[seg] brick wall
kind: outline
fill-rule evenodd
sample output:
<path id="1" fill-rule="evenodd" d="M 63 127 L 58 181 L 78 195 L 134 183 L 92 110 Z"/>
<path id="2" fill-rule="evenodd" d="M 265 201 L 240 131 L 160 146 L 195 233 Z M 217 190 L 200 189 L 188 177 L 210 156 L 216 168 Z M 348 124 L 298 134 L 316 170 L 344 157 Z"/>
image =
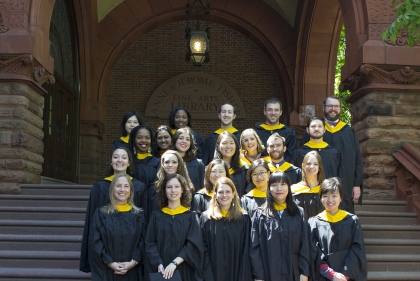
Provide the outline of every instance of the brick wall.
<path id="1" fill-rule="evenodd" d="M 145 35 L 135 42 L 124 54 L 120 59 L 113 72 L 106 96 L 106 120 L 101 148 L 103 156 L 101 170 L 103 172 L 112 141 L 120 137 L 119 124 L 122 117 L 126 111 L 135 110 L 141 114 L 144 123 L 154 130 L 161 124 L 167 124 L 167 120 L 160 120 L 156 118 L 144 117 L 145 108 L 149 99 L 158 86 L 170 78 L 181 73 L 194 71 L 207 73 L 220 78 L 230 85 L 240 97 L 246 111 L 246 119 L 234 120 L 234 126 L 240 130 L 252 127 L 257 123 L 264 121 L 263 108 L 263 103 L 267 98 L 275 96 L 282 99 L 280 84 L 278 77 L 271 63 L 262 50 L 244 35 L 227 27 L 211 22 L 210 62 L 199 68 L 185 62 L 186 42 L 184 36 L 185 22 L 176 22 L 157 29 Z M 192 128 L 204 137 L 211 133 L 220 126 L 220 122 L 213 120 L 195 120 L 192 115 Z"/>

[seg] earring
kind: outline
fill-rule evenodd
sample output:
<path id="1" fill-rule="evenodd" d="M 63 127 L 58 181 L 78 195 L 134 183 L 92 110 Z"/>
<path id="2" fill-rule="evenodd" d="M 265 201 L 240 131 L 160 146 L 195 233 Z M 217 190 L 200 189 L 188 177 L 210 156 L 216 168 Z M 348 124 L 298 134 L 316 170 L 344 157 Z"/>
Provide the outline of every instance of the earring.
<path id="1" fill-rule="evenodd" d="M 150 155 L 151 152 L 151 147 L 149 146 L 148 150 L 147 150 Z"/>

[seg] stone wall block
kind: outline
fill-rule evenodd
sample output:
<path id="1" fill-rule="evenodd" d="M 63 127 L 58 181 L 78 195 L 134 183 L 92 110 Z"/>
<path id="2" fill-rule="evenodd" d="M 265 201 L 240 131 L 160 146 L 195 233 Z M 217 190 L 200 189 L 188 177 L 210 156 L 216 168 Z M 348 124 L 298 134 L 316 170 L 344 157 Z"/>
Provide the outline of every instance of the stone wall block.
<path id="1" fill-rule="evenodd" d="M 6 169 L 6 159 L 0 159 L 0 169 Z"/>
<path id="2" fill-rule="evenodd" d="M 373 127 L 381 127 L 389 129 L 394 128 L 399 128 L 420 129 L 420 118 L 404 117 L 391 117 L 393 118 L 382 116 L 378 116 L 376 120 L 375 126 L 370 126 Z"/>
<path id="3" fill-rule="evenodd" d="M 412 110 L 411 105 L 394 105 L 394 116 L 410 116 Z"/>
<path id="4" fill-rule="evenodd" d="M 24 171 L 20 170 L 0 170 L 0 182 L 11 182 L 20 183 L 24 181 L 25 175 Z"/>
<path id="5" fill-rule="evenodd" d="M 44 96 L 39 93 L 40 92 L 36 90 L 30 86 L 24 83 L 11 83 L 10 88 L 10 93 L 13 95 L 17 96 L 21 95 L 25 97 L 39 106 L 42 107 L 44 103 Z"/>
<path id="6" fill-rule="evenodd" d="M 40 174 L 36 174 L 29 172 L 24 172 L 24 176 L 22 180 L 22 183 L 40 183 L 41 181 Z"/>
<path id="7" fill-rule="evenodd" d="M 28 110 L 34 114 L 42 119 L 43 115 L 43 108 L 40 106 L 31 101 L 29 103 Z"/>
<path id="8" fill-rule="evenodd" d="M 22 118 L 30 124 L 37 128 L 41 129 L 42 131 L 43 125 L 43 121 L 42 117 L 40 117 L 36 115 L 30 111 L 29 110 L 25 110 L 25 111 L 23 114 Z"/>
<path id="9" fill-rule="evenodd" d="M 28 108 L 29 104 L 29 99 L 23 96 L 4 95 L 0 95 L 0 104 L 4 106 L 4 105 L 13 106 L 20 106 L 26 108 Z"/>
<path id="10" fill-rule="evenodd" d="M 396 199 L 396 195 L 395 190 L 378 190 L 370 189 L 369 192 L 369 199 L 372 200 L 394 200 Z"/>
<path id="11" fill-rule="evenodd" d="M 4 182 L 0 182 L 0 194 L 20 194 L 20 184 L 18 183 L 12 183 Z"/>
<path id="12" fill-rule="evenodd" d="M 366 188 L 378 190 L 393 190 L 394 188 L 394 180 L 393 178 L 375 177 L 368 177 L 370 178 L 364 180 L 364 187 Z"/>
<path id="13" fill-rule="evenodd" d="M 383 167 L 381 166 L 369 166 L 371 167 L 366 167 L 365 170 L 366 170 L 365 174 L 370 177 L 375 176 L 381 176 L 383 172 Z"/>
<path id="14" fill-rule="evenodd" d="M 9 83 L 0 83 L 0 95 L 9 95 L 10 93 L 10 88 L 11 84 Z"/>
<path id="15" fill-rule="evenodd" d="M 375 115 L 388 116 L 392 115 L 393 111 L 392 105 L 382 104 L 371 104 L 366 107 L 366 113 L 369 115 Z"/>
<path id="16" fill-rule="evenodd" d="M 380 154 L 382 155 L 371 155 L 365 158 L 365 162 L 364 165 L 370 165 L 368 166 L 375 165 L 396 165 L 396 162 L 392 156 L 390 155 Z"/>
<path id="17" fill-rule="evenodd" d="M 388 177 L 390 177 L 395 176 L 396 166 L 397 165 L 394 165 L 390 166 L 384 166 L 383 171 L 384 171 L 384 175 Z"/>
<path id="18" fill-rule="evenodd" d="M 0 131 L 0 140 L 1 146 L 11 146 L 12 138 L 12 132 L 8 131 Z"/>
<path id="19" fill-rule="evenodd" d="M 420 130 L 412 129 L 397 129 L 387 130 L 384 128 L 372 128 L 366 130 L 366 134 L 367 138 L 372 139 L 388 139 L 392 140 L 409 139 L 420 139 Z"/>
<path id="20" fill-rule="evenodd" d="M 411 115 L 418 116 L 420 116 L 420 106 L 411 106 Z"/>
<path id="21" fill-rule="evenodd" d="M 23 159 L 6 159 L 6 168 L 9 170 L 24 170 L 26 168 L 26 164 Z"/>
<path id="22" fill-rule="evenodd" d="M 44 151 L 44 146 L 43 141 L 36 138 L 32 136 L 20 131 L 21 132 L 13 132 L 12 135 L 12 146 L 22 147 L 36 153 L 42 154 Z"/>
<path id="23" fill-rule="evenodd" d="M 397 93 L 384 93 L 384 97 L 383 102 L 387 104 L 418 104 L 419 100 L 419 98 L 418 94 L 412 93 L 403 93 L 399 92 Z"/>
<path id="24" fill-rule="evenodd" d="M 42 165 L 38 163 L 35 163 L 31 161 L 24 160 L 25 167 L 27 168 L 24 170 L 32 174 L 36 175 L 40 175 L 42 172 Z"/>
<path id="25" fill-rule="evenodd" d="M 25 160 L 28 160 L 32 162 L 37 163 L 41 165 L 44 163 L 44 159 L 42 155 L 43 154 L 34 153 L 26 149 L 21 149 L 22 151 L 22 155 Z"/>
<path id="26" fill-rule="evenodd" d="M 366 141 L 367 144 L 366 151 L 369 154 L 388 154 L 390 151 L 390 141 L 386 140 L 371 139 Z"/>

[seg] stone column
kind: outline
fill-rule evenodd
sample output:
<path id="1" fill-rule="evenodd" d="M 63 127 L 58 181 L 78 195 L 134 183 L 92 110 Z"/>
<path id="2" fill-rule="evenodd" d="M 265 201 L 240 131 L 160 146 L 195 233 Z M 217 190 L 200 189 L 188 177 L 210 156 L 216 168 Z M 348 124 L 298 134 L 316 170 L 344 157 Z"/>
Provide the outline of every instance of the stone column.
<path id="1" fill-rule="evenodd" d="M 92 184 L 99 180 L 103 175 L 100 170 L 101 158 L 101 145 L 103 130 L 103 125 L 101 121 L 97 120 L 81 120 L 81 129 L 80 166 L 80 184 Z"/>
<path id="2" fill-rule="evenodd" d="M 369 199 L 395 199 L 395 172 L 397 164 L 391 155 L 399 150 L 404 143 L 410 143 L 416 148 L 420 150 L 420 67 L 387 66 L 364 64 L 354 74 L 349 76 L 341 85 L 342 90 L 350 89 L 353 93 L 348 99 L 351 104 L 352 123 L 358 135 L 364 162 L 364 188 L 369 188 Z"/>
<path id="3" fill-rule="evenodd" d="M 44 96 L 46 92 L 41 86 L 44 82 L 55 83 L 54 77 L 46 73 L 45 69 L 36 62 L 30 54 L 17 56 L 11 55 L 0 55 L 0 193 L 20 193 L 20 183 L 40 183 L 40 175 L 42 171 L 43 155 L 43 110 Z"/>

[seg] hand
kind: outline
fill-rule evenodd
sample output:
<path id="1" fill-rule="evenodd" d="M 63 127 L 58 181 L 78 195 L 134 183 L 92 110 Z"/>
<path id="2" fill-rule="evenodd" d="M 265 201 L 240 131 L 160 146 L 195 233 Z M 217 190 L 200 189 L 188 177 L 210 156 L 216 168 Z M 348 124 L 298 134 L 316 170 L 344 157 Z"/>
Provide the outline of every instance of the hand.
<path id="1" fill-rule="evenodd" d="M 333 281 L 347 281 L 347 278 L 342 274 L 338 272 L 336 272 L 334 276 Z"/>
<path id="2" fill-rule="evenodd" d="M 119 274 L 123 275 L 129 270 L 136 266 L 137 262 L 133 260 L 129 262 L 121 262 L 119 263 L 120 267 L 118 268 L 120 268 L 120 272 Z"/>
<path id="3" fill-rule="evenodd" d="M 163 275 L 164 271 L 164 267 L 161 263 L 158 267 L 158 272 L 162 273 Z"/>
<path id="4" fill-rule="evenodd" d="M 116 274 L 120 274 L 122 275 L 126 273 L 126 271 L 124 267 L 119 263 L 115 262 L 111 262 L 113 263 L 109 263 L 108 266 L 109 267 L 113 270 L 114 270 L 115 275 Z"/>
<path id="5" fill-rule="evenodd" d="M 301 274 L 300 277 L 300 281 L 308 281 L 308 277 L 304 275 Z"/>
<path id="6" fill-rule="evenodd" d="M 259 279 L 255 279 L 255 281 L 263 281 L 265 280 Z"/>
<path id="7" fill-rule="evenodd" d="M 360 186 L 354 186 L 353 189 L 352 193 L 353 201 L 357 201 L 359 198 L 361 194 L 361 191 Z"/>
<path id="8" fill-rule="evenodd" d="M 175 270 L 177 266 L 176 266 L 172 263 L 170 263 L 165 269 L 163 275 L 164 278 L 166 279 L 170 279 L 172 277 Z"/>

